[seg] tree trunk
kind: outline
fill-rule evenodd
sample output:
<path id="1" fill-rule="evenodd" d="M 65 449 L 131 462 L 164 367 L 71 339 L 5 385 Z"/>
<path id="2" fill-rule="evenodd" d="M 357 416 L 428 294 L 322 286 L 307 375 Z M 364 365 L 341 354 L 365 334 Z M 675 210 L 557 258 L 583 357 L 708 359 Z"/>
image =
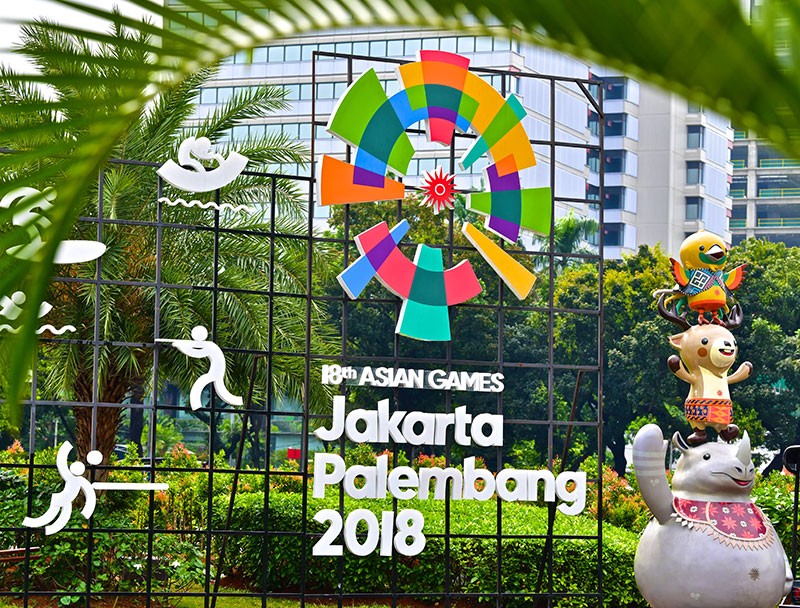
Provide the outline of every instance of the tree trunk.
<path id="1" fill-rule="evenodd" d="M 252 436 L 251 455 L 250 453 L 251 465 L 258 470 L 261 466 L 261 461 L 262 459 L 260 437 L 264 426 L 266 416 L 256 415 L 250 418 L 250 423 Z"/>
<path id="2" fill-rule="evenodd" d="M 130 418 L 128 434 L 128 441 L 136 444 L 137 448 L 137 455 L 141 458 L 143 454 L 142 445 L 142 434 L 144 427 L 144 410 L 141 408 L 132 408 L 130 411 Z M 143 404 L 143 392 L 141 387 L 134 387 L 131 399 L 131 404 Z"/>
<path id="3" fill-rule="evenodd" d="M 76 436 L 78 459 L 86 463 L 86 456 L 93 448 L 103 454 L 102 465 L 108 465 L 116 444 L 118 430 L 124 406 L 120 405 L 130 386 L 131 382 L 124 378 L 108 377 L 101 388 L 100 399 L 106 403 L 119 403 L 119 407 L 93 405 L 92 382 L 87 374 L 82 374 L 75 383 L 77 400 L 87 405 L 75 406 L 73 410 L 76 422 Z M 108 470 L 99 469 L 95 473 L 94 481 L 107 481 Z M 96 417 L 96 431 L 93 444 L 93 417 Z"/>
<path id="4" fill-rule="evenodd" d="M 614 458 L 614 469 L 620 477 L 624 477 L 626 473 L 626 467 L 627 463 L 625 455 L 625 447 L 626 447 L 624 435 L 612 438 L 608 443 L 608 446 Z"/>

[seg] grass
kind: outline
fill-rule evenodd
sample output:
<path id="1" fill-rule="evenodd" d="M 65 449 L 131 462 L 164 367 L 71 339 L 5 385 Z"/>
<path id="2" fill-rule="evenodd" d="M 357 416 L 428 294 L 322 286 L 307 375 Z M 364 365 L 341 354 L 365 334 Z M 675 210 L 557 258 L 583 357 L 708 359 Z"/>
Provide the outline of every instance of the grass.
<path id="1" fill-rule="evenodd" d="M 220 608 L 261 608 L 262 602 L 261 597 L 237 597 L 231 595 L 227 596 L 218 597 L 216 605 Z M 299 600 L 295 600 L 282 598 L 269 598 L 266 604 L 268 608 L 298 608 L 300 604 Z M 204 597 L 185 597 L 177 600 L 174 604 L 177 608 L 204 608 Z M 391 604 L 367 603 L 352 603 L 345 600 L 343 605 L 347 608 L 385 608 Z M 219 591 L 222 593 L 242 593 L 241 590 L 224 588 Z M 320 606 L 330 606 L 336 604 L 320 604 Z M 313 605 L 312 602 L 307 601 L 305 605 Z M 0 608 L 5 608 L 1 603 Z"/>

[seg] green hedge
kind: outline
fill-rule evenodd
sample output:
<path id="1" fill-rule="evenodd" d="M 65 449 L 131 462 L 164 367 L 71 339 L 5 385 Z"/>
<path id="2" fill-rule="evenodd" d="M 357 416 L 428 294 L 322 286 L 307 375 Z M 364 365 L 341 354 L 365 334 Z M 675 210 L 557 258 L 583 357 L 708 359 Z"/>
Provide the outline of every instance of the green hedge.
<path id="1" fill-rule="evenodd" d="M 225 571 L 239 573 L 260 589 L 266 566 L 267 589 L 271 591 L 297 590 L 301 585 L 302 540 L 297 533 L 303 529 L 302 494 L 271 492 L 267 529 L 288 534 L 271 536 L 265 552 L 261 536 L 229 536 Z M 363 557 L 354 556 L 345 550 L 343 559 L 312 556 L 312 541 L 306 547 L 307 562 L 306 583 L 309 592 L 336 592 L 341 560 L 343 593 L 383 593 L 392 591 L 392 557 L 380 557 L 378 553 Z M 633 561 L 639 535 L 604 524 L 603 531 L 604 578 L 605 605 L 619 608 L 647 606 L 635 587 Z M 457 593 L 491 593 L 496 590 L 498 546 L 495 538 L 457 538 L 450 541 L 450 591 Z M 552 578 L 555 593 L 594 593 L 597 583 L 596 541 L 592 539 L 556 539 L 554 544 Z M 397 555 L 397 592 L 430 593 L 432 597 L 445 591 L 445 548 L 443 538 L 429 538 L 422 554 L 411 557 Z M 504 593 L 531 593 L 536 587 L 544 539 L 509 539 L 502 540 L 501 583 Z M 492 535 L 496 533 L 497 503 L 493 501 L 451 501 L 450 534 Z M 501 504 L 504 535 L 545 534 L 547 530 L 547 508 L 509 502 Z M 264 531 L 264 493 L 251 493 L 236 497 L 231 530 Z M 424 534 L 443 533 L 445 522 L 444 501 L 401 501 L 400 508 L 418 509 L 425 517 Z M 585 516 L 570 517 L 557 513 L 555 534 L 596 536 L 598 522 Z M 305 520 L 308 532 L 322 533 L 326 528 L 312 519 L 323 508 L 338 508 L 338 498 L 309 499 Z M 391 509 L 391 501 L 346 499 L 345 515 L 357 508 L 367 508 L 376 513 Z M 228 501 L 222 495 L 215 503 L 214 528 L 223 527 Z M 593 605 L 588 598 L 566 598 L 558 601 L 557 606 L 579 607 Z M 546 578 L 542 590 L 547 588 Z"/>

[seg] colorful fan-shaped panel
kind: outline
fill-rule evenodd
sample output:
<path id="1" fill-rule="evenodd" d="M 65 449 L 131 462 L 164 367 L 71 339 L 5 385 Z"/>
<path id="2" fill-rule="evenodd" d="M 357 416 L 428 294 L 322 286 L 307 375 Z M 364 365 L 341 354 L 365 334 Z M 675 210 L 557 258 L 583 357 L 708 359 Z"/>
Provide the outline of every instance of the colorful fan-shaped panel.
<path id="1" fill-rule="evenodd" d="M 385 221 L 380 223 L 358 235 L 355 239 L 358 248 L 362 255 L 337 277 L 345 292 L 352 298 L 358 297 L 369 281 L 376 276 L 384 287 L 403 300 L 396 333 L 419 340 L 440 341 L 450 340 L 450 331 L 448 307 L 468 300 L 481 292 L 482 288 L 469 262 L 465 260 L 450 269 L 444 269 L 442 250 L 418 244 L 414 261 L 410 261 L 398 248 L 398 244 L 409 229 L 408 221 L 403 220 L 390 231 Z"/>

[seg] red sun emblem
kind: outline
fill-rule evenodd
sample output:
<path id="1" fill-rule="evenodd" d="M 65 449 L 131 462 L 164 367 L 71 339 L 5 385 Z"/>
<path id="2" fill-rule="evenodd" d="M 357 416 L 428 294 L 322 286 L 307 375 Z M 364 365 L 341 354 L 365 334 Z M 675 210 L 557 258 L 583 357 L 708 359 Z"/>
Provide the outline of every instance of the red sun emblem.
<path id="1" fill-rule="evenodd" d="M 453 209 L 453 205 L 455 198 L 455 190 L 454 181 L 455 177 L 443 172 L 442 168 L 438 167 L 434 173 L 426 172 L 424 182 L 421 189 L 425 194 L 424 198 L 421 204 L 431 206 L 435 215 L 445 209 Z"/>

